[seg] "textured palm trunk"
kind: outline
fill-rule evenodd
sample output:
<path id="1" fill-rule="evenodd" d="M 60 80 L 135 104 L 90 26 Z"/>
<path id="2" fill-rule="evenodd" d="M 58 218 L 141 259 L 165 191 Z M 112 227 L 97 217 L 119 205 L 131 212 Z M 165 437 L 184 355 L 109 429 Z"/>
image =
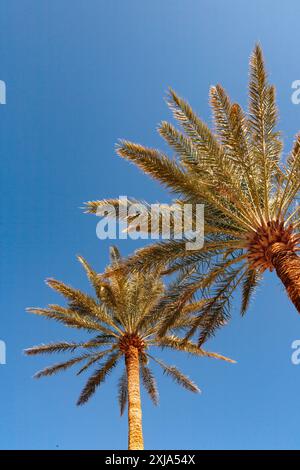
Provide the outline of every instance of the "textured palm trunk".
<path id="1" fill-rule="evenodd" d="M 141 401 L 140 392 L 139 356 L 139 353 L 137 348 L 133 346 L 129 346 L 125 356 L 125 361 L 127 373 L 128 389 L 128 450 L 143 450 L 144 446 L 143 442 L 142 421 Z"/>
<path id="2" fill-rule="evenodd" d="M 284 285 L 291 300 L 299 313 L 300 313 L 300 258 L 294 251 L 286 249 L 286 245 L 279 243 L 273 243 L 269 249 L 270 257 L 273 265 L 275 269 L 278 276 Z"/>

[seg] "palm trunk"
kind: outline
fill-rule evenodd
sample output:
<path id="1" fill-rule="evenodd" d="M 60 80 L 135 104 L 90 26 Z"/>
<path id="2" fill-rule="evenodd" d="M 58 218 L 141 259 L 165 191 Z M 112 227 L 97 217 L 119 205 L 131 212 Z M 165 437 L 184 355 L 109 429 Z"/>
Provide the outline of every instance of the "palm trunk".
<path id="1" fill-rule="evenodd" d="M 144 446 L 143 442 L 142 421 L 141 401 L 140 392 L 139 356 L 139 353 L 137 348 L 133 346 L 129 346 L 125 356 L 125 361 L 127 373 L 128 393 L 128 450 L 143 450 Z"/>
<path id="2" fill-rule="evenodd" d="M 300 313 L 300 258 L 294 251 L 287 249 L 285 245 L 281 243 L 273 243 L 269 249 L 270 256 L 272 263 L 275 268 L 276 272 L 286 289 L 289 297 L 293 303 L 299 313 Z"/>

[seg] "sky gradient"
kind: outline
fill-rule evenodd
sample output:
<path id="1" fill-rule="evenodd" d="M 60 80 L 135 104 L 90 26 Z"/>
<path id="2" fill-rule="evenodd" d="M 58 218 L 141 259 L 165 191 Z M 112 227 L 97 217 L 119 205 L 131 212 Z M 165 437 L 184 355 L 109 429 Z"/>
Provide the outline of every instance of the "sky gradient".
<path id="1" fill-rule="evenodd" d="M 299 53 L 299 25 L 300 3 L 296 0 L 163 0 L 114 0 L 110 2 L 102 0 L 2 0 L 0 4 L 0 77 L 7 85 L 7 105 L 0 105 L 1 194 L 0 337 L 7 344 L 7 365 L 0 365 L 0 449 L 124 449 L 127 445 L 127 417 L 120 418 L 116 397 L 118 374 L 114 372 L 86 406 L 77 409 L 75 403 L 86 378 L 71 371 L 37 381 L 31 379 L 34 372 L 62 357 L 25 357 L 21 350 L 34 344 L 82 337 L 77 333 L 48 320 L 24 313 L 27 306 L 45 306 L 61 299 L 44 284 L 44 278 L 54 277 L 83 289 L 89 289 L 84 272 L 74 256 L 80 253 L 101 272 L 108 261 L 108 242 L 96 239 L 96 218 L 82 212 L 83 201 L 126 195 L 154 202 L 170 202 L 170 197 L 158 184 L 115 155 L 114 147 L 119 137 L 156 147 L 165 148 L 155 129 L 158 123 L 170 117 L 164 98 L 169 85 L 187 99 L 203 119 L 210 121 L 208 98 L 209 86 L 220 82 L 235 100 L 246 106 L 247 100 L 248 58 L 257 40 L 263 47 L 271 80 L 276 85 L 280 112 L 280 124 L 287 152 L 300 125 L 300 105 L 291 104 L 292 82 L 300 78 Z M 268 274 L 246 317 L 240 319 L 237 307 L 233 312 L 233 320 L 206 347 L 238 360 L 236 365 L 205 359 L 196 359 L 178 354 L 163 354 L 165 358 L 179 365 L 202 388 L 203 394 L 195 396 L 175 385 L 156 368 L 161 404 L 155 409 L 143 393 L 144 438 L 146 449 L 299 449 L 299 403 L 300 367 L 291 364 L 291 343 L 300 337 L 300 319 L 274 275 Z M 142 242 L 121 241 L 117 244 L 125 255 L 131 253 Z"/>

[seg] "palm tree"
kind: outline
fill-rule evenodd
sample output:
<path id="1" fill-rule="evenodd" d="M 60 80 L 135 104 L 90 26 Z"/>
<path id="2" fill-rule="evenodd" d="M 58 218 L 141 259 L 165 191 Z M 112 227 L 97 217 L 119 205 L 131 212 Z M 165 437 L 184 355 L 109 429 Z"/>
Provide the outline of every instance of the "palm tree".
<path id="1" fill-rule="evenodd" d="M 230 300 L 237 287 L 242 287 L 242 314 L 246 313 L 251 296 L 266 270 L 275 271 L 284 286 L 291 301 L 300 314 L 300 257 L 296 254 L 299 250 L 300 234 L 299 207 L 297 203 L 300 186 L 300 133 L 296 138 L 293 148 L 286 158 L 282 158 L 282 143 L 277 128 L 277 112 L 274 87 L 268 83 L 261 47 L 256 45 L 250 60 L 249 105 L 247 114 L 237 103 L 232 103 L 224 89 L 219 85 L 210 88 L 210 99 L 214 122 L 213 131 L 196 115 L 188 103 L 170 89 L 168 103 L 182 130 L 178 130 L 170 123 L 163 121 L 157 130 L 176 154 L 176 159 L 171 159 L 160 151 L 122 140 L 117 151 L 120 156 L 134 163 L 147 174 L 159 181 L 176 195 L 181 206 L 188 203 L 205 205 L 205 243 L 203 248 L 192 252 L 186 250 L 186 240 L 173 240 L 156 243 L 140 250 L 128 259 L 127 267 L 133 270 L 148 269 L 165 265 L 168 272 L 196 267 L 199 273 L 182 288 L 182 294 L 185 299 L 199 289 L 203 294 L 210 286 L 211 301 L 199 310 L 200 344 L 230 316 Z M 105 201 L 92 201 L 87 203 L 87 212 L 94 213 Z M 190 331 L 190 337 L 196 330 L 196 323 Z M 112 199 L 111 203 L 117 205 L 117 201 Z"/>
<path id="2" fill-rule="evenodd" d="M 79 342 L 60 342 L 36 346 L 25 350 L 27 355 L 48 354 L 60 352 L 78 353 L 66 361 L 46 368 L 36 374 L 36 378 L 52 375 L 81 363 L 77 376 L 94 365 L 95 369 L 82 390 L 77 405 L 85 404 L 123 357 L 125 367 L 120 379 L 118 395 L 121 415 L 128 403 L 128 449 L 143 449 L 142 417 L 140 391 L 140 374 L 144 386 L 154 404 L 158 404 L 158 393 L 154 375 L 148 365 L 149 360 L 156 362 L 175 382 L 192 392 L 199 392 L 198 386 L 174 366 L 169 365 L 149 353 L 149 349 L 153 347 L 168 348 L 204 357 L 211 357 L 234 362 L 226 357 L 199 349 L 195 343 L 183 340 L 175 333 L 190 326 L 193 322 L 192 311 L 199 306 L 190 302 L 185 306 L 173 329 L 173 333 L 159 338 L 157 336 L 163 310 L 163 302 L 164 286 L 159 275 L 138 273 L 129 275 L 121 269 L 107 279 L 102 275 L 97 274 L 81 256 L 77 258 L 83 266 L 96 294 L 95 298 L 54 279 L 48 279 L 47 284 L 66 298 L 68 303 L 66 307 L 51 304 L 47 309 L 29 308 L 29 312 L 55 320 L 73 328 L 82 329 L 94 334 L 93 338 Z M 121 261 L 118 249 L 111 248 L 111 261 L 114 266 L 118 266 Z"/>

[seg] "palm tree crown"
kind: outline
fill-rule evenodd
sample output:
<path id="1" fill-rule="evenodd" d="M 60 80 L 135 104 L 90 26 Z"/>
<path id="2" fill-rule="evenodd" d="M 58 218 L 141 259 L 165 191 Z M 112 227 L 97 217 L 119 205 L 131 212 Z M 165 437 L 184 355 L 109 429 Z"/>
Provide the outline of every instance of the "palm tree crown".
<path id="1" fill-rule="evenodd" d="M 47 284 L 66 298 L 68 302 L 68 306 L 50 305 L 47 309 L 29 308 L 29 312 L 55 320 L 73 328 L 82 329 L 94 334 L 92 338 L 82 342 L 61 342 L 37 346 L 25 350 L 26 354 L 31 355 L 60 352 L 79 353 L 67 361 L 48 367 L 37 373 L 35 377 L 49 376 L 78 364 L 82 364 L 77 375 L 95 366 L 95 369 L 80 394 L 77 404 L 81 405 L 87 402 L 99 386 L 116 366 L 122 357 L 125 358 L 125 368 L 119 382 L 119 404 L 122 415 L 127 404 L 132 412 L 129 416 L 129 448 L 142 448 L 141 416 L 137 417 L 140 412 L 139 375 L 141 373 L 142 382 L 155 405 L 158 401 L 158 393 L 154 376 L 148 365 L 149 360 L 153 360 L 176 382 L 192 392 L 199 392 L 198 386 L 174 366 L 169 365 L 148 353 L 151 347 L 169 348 L 205 357 L 213 357 L 231 362 L 235 362 L 219 354 L 206 352 L 191 341 L 183 341 L 176 333 L 190 326 L 193 320 L 192 313 L 199 306 L 190 302 L 185 306 L 173 327 L 172 334 L 158 337 L 157 333 L 161 322 L 163 304 L 164 287 L 159 274 L 128 273 L 121 269 L 115 271 L 115 274 L 106 279 L 105 275 L 98 275 L 80 255 L 78 258 L 84 268 L 96 294 L 95 298 L 54 279 L 47 280 Z M 114 267 L 121 265 L 121 259 L 117 248 L 111 248 L 111 262 Z"/>
<path id="2" fill-rule="evenodd" d="M 181 290 L 185 299 L 199 289 L 205 296 L 208 288 L 211 301 L 198 311 L 198 320 L 191 329 L 189 337 L 195 332 L 198 325 L 201 330 L 199 344 L 203 343 L 208 336 L 229 317 L 232 294 L 238 286 L 242 287 L 242 314 L 246 312 L 251 297 L 265 270 L 276 271 L 296 308 L 300 313 L 300 259 L 297 255 L 300 238 L 299 208 L 297 201 L 300 185 L 300 134 L 296 139 L 292 150 L 284 162 L 282 158 L 282 143 L 276 128 L 278 115 L 275 100 L 275 88 L 268 83 L 261 47 L 256 45 L 250 60 L 249 107 L 246 114 L 238 104 L 233 103 L 220 85 L 211 87 L 210 98 L 214 121 L 213 131 L 198 117 L 186 101 L 170 90 L 168 102 L 175 118 L 183 130 L 178 130 L 170 123 L 162 122 L 158 131 L 175 153 L 177 159 L 171 159 L 160 151 L 122 140 L 117 151 L 120 156 L 134 163 L 146 173 L 159 181 L 177 195 L 177 203 L 205 204 L 205 243 L 203 248 L 192 252 L 186 250 L 186 240 L 161 242 L 143 248 L 129 258 L 126 266 L 132 270 L 148 269 L 165 266 L 167 272 L 194 268 L 197 272 Z M 87 203 L 87 211 L 94 214 L 103 201 L 92 201 Z"/>

